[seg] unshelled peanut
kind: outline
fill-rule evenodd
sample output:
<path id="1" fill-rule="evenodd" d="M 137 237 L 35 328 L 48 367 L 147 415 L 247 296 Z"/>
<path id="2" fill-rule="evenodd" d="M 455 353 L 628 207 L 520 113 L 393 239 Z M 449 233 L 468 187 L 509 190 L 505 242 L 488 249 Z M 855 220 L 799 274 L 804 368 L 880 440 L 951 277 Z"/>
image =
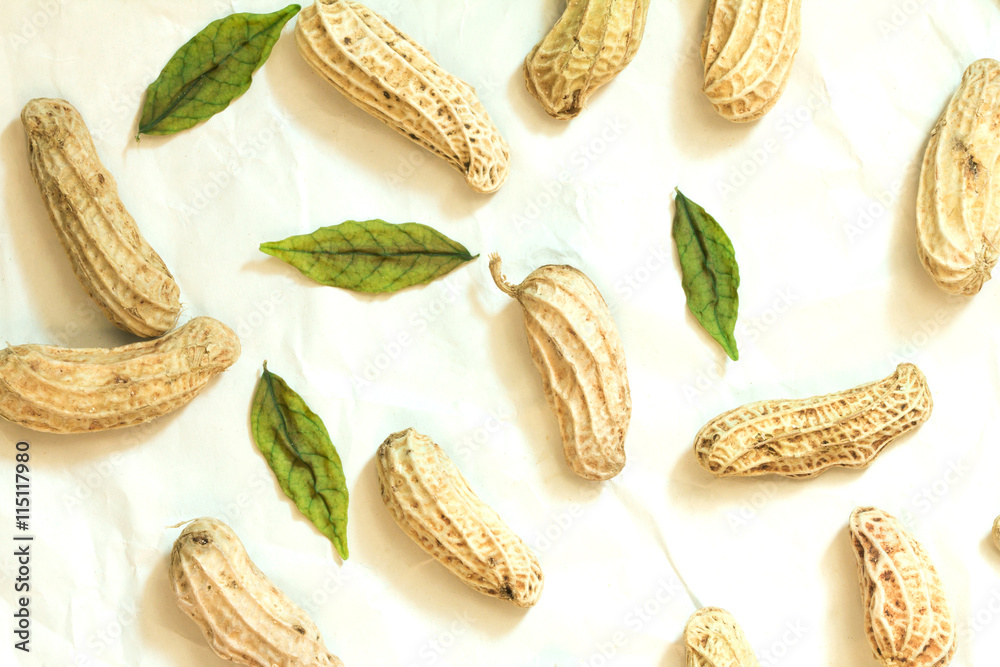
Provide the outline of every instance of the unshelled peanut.
<path id="1" fill-rule="evenodd" d="M 632 403 L 622 342 L 605 300 L 591 280 L 576 268 L 565 265 L 546 265 L 535 270 L 519 285 L 510 285 L 502 275 L 500 257 L 494 254 L 490 261 L 490 269 L 497 287 L 521 305 L 531 356 L 541 376 L 545 395 L 558 420 L 566 461 L 576 474 L 589 480 L 607 480 L 618 474 L 625 465 L 625 440 L 630 422 Z"/>
<path id="2" fill-rule="evenodd" d="M 0 350 L 0 417 L 35 430 L 56 433 L 81 433 L 138 425 L 178 409 L 192 400 L 213 377 L 235 363 L 240 353 L 240 341 L 229 327 L 211 318 L 198 317 L 160 338 L 114 348 L 71 348 L 41 345 L 19 345 Z"/>
<path id="3" fill-rule="evenodd" d="M 58 237 L 70 260 L 75 274 L 83 287 L 110 320 L 121 329 L 141 337 L 154 337 L 170 331 L 180 314 L 179 289 L 166 265 L 140 233 L 135 221 L 121 202 L 115 180 L 99 160 L 92 138 L 79 112 L 67 101 L 56 99 L 33 99 L 24 108 L 20 117 L 28 138 L 30 168 Z"/>
<path id="4" fill-rule="evenodd" d="M 924 155 L 917 198 L 916 217 L 917 250 L 923 266 L 941 289 L 952 294 L 972 295 L 978 293 L 989 278 L 1000 253 L 1000 137 L 1000 61 L 981 58 L 966 69 L 960 85 L 934 127 Z"/>
<path id="5" fill-rule="evenodd" d="M 926 551 L 895 517 L 875 507 L 859 507 L 850 515 L 849 530 L 857 562 L 864 614 L 865 630 L 876 658 L 886 667 L 943 667 L 950 663 L 956 649 L 956 630 L 955 621 L 940 578 Z"/>
<path id="6" fill-rule="evenodd" d="M 497 514 L 475 494 L 462 474 L 441 448 L 429 438 L 411 428 L 391 435 L 378 448 L 376 460 L 377 473 L 383 501 L 399 527 L 424 550 L 451 571 L 464 583 L 480 593 L 510 601 L 520 607 L 531 607 L 538 601 L 543 585 L 543 575 L 537 557 Z"/>
<path id="7" fill-rule="evenodd" d="M 311 67 L 355 104 L 387 125 L 443 159 L 464 174 L 470 187 L 479 192 L 489 193 L 498 189 L 507 178 L 510 158 L 508 147 L 470 85 L 443 70 L 425 49 L 369 8 L 353 0 L 320 0 L 300 13 L 295 30 L 299 51 Z"/>
<path id="8" fill-rule="evenodd" d="M 785 87 L 801 39 L 801 0 L 711 0 L 701 47 L 701 54 L 704 67 L 704 92 L 719 114 L 732 122 L 745 122 L 758 119 L 774 107 Z"/>
<path id="9" fill-rule="evenodd" d="M 804 399 L 759 401 L 747 404 L 719 415 L 704 425 L 695 438 L 694 450 L 700 464 L 716 476 L 749 476 L 771 474 L 802 478 L 815 476 L 832 467 L 862 468 L 870 464 L 891 441 L 917 428 L 929 418 L 934 404 L 925 377 L 915 365 L 903 362 L 889 377 L 844 391 Z"/>
<path id="10" fill-rule="evenodd" d="M 528 91 L 540 102 L 547 114 L 562 120 L 573 118 L 581 112 L 591 94 L 617 76 L 634 58 L 641 43 L 650 0 L 568 0 L 564 12 L 548 34 L 525 58 L 524 74 Z"/>
<path id="11" fill-rule="evenodd" d="M 189 522 L 175 542 L 171 553 L 169 575 L 178 606 L 198 625 L 212 649 L 222 658 L 235 663 L 255 667 L 344 667 L 343 662 L 326 648 L 316 624 L 266 577 L 252 561 L 234 531 L 224 523 L 214 518 L 203 517 Z"/>
<path id="12" fill-rule="evenodd" d="M 761 667 L 759 662 L 742 629 L 732 615 L 726 610 L 714 607 L 706 607 L 698 610 L 690 617 L 685 628 L 684 641 L 686 648 L 686 667 Z"/>

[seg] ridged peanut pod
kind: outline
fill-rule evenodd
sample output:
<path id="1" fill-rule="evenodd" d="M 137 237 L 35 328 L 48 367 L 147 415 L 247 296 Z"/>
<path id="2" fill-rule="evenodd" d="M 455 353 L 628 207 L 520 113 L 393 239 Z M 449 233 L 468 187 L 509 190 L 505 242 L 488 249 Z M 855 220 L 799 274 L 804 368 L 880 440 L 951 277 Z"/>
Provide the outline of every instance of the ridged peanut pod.
<path id="1" fill-rule="evenodd" d="M 173 545 L 169 571 L 172 586 L 179 607 L 198 625 L 212 649 L 222 658 L 235 663 L 255 667 L 343 667 L 343 662 L 327 650 L 317 627 L 308 615 L 285 596 L 253 563 L 235 532 L 220 520 L 205 517 L 197 519 L 188 524 Z"/>
<path id="2" fill-rule="evenodd" d="M 760 118 L 775 105 L 786 85 L 801 38 L 801 0 L 711 0 L 701 50 L 704 72 L 703 91 L 720 115 L 733 122 L 748 122 Z"/>
<path id="3" fill-rule="evenodd" d="M 111 321 L 123 330 L 141 337 L 154 337 L 164 334 L 174 326 L 180 313 L 179 289 L 162 259 L 141 235 L 135 221 L 120 200 L 115 180 L 99 160 L 92 138 L 79 112 L 67 101 L 56 99 L 33 99 L 24 108 L 20 117 L 29 141 L 30 168 L 60 242 L 70 258 L 73 270 L 83 287 Z"/>
<path id="4" fill-rule="evenodd" d="M 742 629 L 734 618 L 728 611 L 714 607 L 705 607 L 695 612 L 689 619 L 685 628 L 684 639 L 686 650 L 686 667 L 761 667 L 759 662 Z"/>
<path id="5" fill-rule="evenodd" d="M 871 463 L 891 441 L 915 429 L 928 419 L 933 407 L 932 398 L 924 375 L 914 364 L 902 363 L 889 377 L 844 391 L 803 399 L 761 401 L 747 404 L 719 415 L 703 426 L 695 438 L 694 450 L 701 465 L 718 477 L 774 474 L 800 478 L 813 477 L 834 466 L 861 468 Z"/>
<path id="6" fill-rule="evenodd" d="M 538 601 L 543 587 L 543 575 L 537 558 L 523 542 L 502 520 L 499 515 L 475 494 L 461 473 L 440 447 L 429 438 L 411 428 L 390 435 L 378 448 L 376 465 L 382 500 L 400 528 L 423 549 L 473 589 L 487 595 L 510 601 L 520 607 L 531 607 Z"/>
<path id="7" fill-rule="evenodd" d="M 525 58 L 524 74 L 528 91 L 540 102 L 547 114 L 565 121 L 578 115 L 593 92 L 616 77 L 633 59 L 641 43 L 650 0 L 568 0 L 564 13 L 546 36 Z"/>
<path id="8" fill-rule="evenodd" d="M 956 649 L 956 629 L 952 611 L 946 598 L 942 581 L 923 547 L 912 537 L 895 517 L 874 507 L 859 507 L 851 514 L 849 528 L 857 562 L 867 635 L 876 658 L 886 667 L 943 667 L 950 663 Z"/>
<path id="9" fill-rule="evenodd" d="M 994 521 L 991 533 L 993 543 L 996 548 L 1000 551 L 1000 515 Z"/>
<path id="10" fill-rule="evenodd" d="M 19 345 L 0 350 L 0 417 L 34 430 L 56 433 L 80 433 L 138 425 L 178 409 L 192 400 L 214 376 L 235 363 L 240 353 L 240 341 L 229 327 L 209 317 L 198 317 L 160 338 L 114 348 L 71 348 L 41 345 Z"/>
<path id="11" fill-rule="evenodd" d="M 1000 253 L 1000 85 L 1000 62 L 990 59 L 981 59 L 971 64 L 966 70 L 961 83 L 932 131 L 922 164 L 916 212 L 918 253 L 922 264 L 941 289 L 952 294 L 972 295 L 978 293 L 988 279 Z"/>
<path id="12" fill-rule="evenodd" d="M 590 480 L 607 480 L 618 474 L 625 465 L 625 441 L 632 409 L 624 351 L 620 337 L 605 300 L 591 280 L 576 268 L 564 265 L 546 265 L 535 270 L 519 285 L 513 286 L 503 278 L 500 257 L 494 253 L 490 260 L 490 269 L 497 286 L 521 304 L 531 356 L 541 376 L 546 397 L 559 422 L 566 461 L 577 475 Z"/>
<path id="13" fill-rule="evenodd" d="M 420 145 L 443 158 L 464 174 L 470 187 L 481 193 L 495 192 L 508 177 L 509 149 L 470 85 L 442 69 L 425 50 L 383 18 L 362 4 L 349 0 L 319 0 L 299 14 L 295 32 L 300 53 L 314 70 L 333 85 L 353 103 Z"/>

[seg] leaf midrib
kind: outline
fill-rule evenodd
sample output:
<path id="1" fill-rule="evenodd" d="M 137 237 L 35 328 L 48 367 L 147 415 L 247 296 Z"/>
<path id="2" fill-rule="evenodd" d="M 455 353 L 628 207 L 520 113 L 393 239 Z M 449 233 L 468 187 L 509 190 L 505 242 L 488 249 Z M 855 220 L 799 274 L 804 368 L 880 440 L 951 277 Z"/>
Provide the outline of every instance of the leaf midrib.
<path id="1" fill-rule="evenodd" d="M 139 128 L 139 134 L 148 133 L 150 129 L 154 128 L 172 113 L 183 102 L 187 100 L 187 95 L 205 78 L 216 71 L 236 53 L 262 34 L 270 30 L 283 19 L 287 24 L 286 12 L 282 12 L 277 19 L 247 39 L 240 43 L 238 47 L 233 49 L 221 60 L 214 66 L 197 77 L 182 90 L 175 100 L 169 105 L 165 111 L 148 124 Z M 226 17 L 218 20 L 225 21 Z"/>

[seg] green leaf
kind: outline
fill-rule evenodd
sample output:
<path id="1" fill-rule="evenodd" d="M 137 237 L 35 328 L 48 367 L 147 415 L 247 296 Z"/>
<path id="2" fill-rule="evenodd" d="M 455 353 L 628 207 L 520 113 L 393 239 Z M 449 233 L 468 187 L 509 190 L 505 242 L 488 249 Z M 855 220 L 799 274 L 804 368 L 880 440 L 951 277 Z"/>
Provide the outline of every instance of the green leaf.
<path id="1" fill-rule="evenodd" d="M 720 344 L 731 359 L 737 360 L 739 355 L 734 334 L 739 302 L 737 290 L 740 282 L 738 266 L 730 239 L 715 219 L 700 206 L 686 198 L 678 189 L 675 198 L 676 211 L 672 232 L 678 251 L 682 272 L 682 285 L 687 298 L 688 307 L 708 333 Z"/>
<path id="2" fill-rule="evenodd" d="M 286 384 L 282 378 L 268 371 L 265 361 L 262 375 L 257 385 L 252 403 L 251 424 L 253 438 L 275 475 L 283 491 L 326 537 L 330 539 L 343 560 L 348 558 L 347 531 L 348 490 L 340 458 L 321 419 L 308 407 L 300 396 Z"/>
<path id="3" fill-rule="evenodd" d="M 302 8 L 293 3 L 282 10 L 269 14 L 238 13 L 212 22 L 173 55 L 154 82 L 147 89 L 139 129 L 139 134 L 162 135 L 171 134 L 191 127 L 223 110 L 250 87 L 253 72 L 266 61 L 285 24 Z"/>
<path id="4" fill-rule="evenodd" d="M 289 263 L 310 278 L 322 284 L 370 293 L 387 293 L 418 284 L 423 284 L 448 273 L 461 264 L 476 259 L 465 247 L 430 227 L 417 223 L 394 224 L 376 219 L 365 221 L 347 221 L 338 225 L 320 228 L 311 234 L 290 237 L 282 241 L 262 243 L 259 250 Z"/>

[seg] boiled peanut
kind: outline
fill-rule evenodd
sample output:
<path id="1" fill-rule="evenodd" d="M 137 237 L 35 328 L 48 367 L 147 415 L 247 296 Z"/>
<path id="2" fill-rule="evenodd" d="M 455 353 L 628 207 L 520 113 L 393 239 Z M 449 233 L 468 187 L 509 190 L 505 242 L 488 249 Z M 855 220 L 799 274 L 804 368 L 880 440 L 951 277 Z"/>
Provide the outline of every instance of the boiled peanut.
<path id="1" fill-rule="evenodd" d="M 886 667 L 943 667 L 951 661 L 956 649 L 956 628 L 951 608 L 946 598 L 942 581 L 925 550 L 894 516 L 874 507 L 859 507 L 851 514 L 849 528 L 856 557 L 864 612 L 865 630 L 875 656 Z"/>
<path id="2" fill-rule="evenodd" d="M 582 111 L 590 95 L 625 69 L 638 51 L 642 38 L 650 0 L 568 0 L 563 14 L 546 36 L 525 58 L 524 74 L 528 91 L 540 102 L 547 114 L 562 120 L 573 118 Z"/>
<path id="3" fill-rule="evenodd" d="M 704 92 L 719 114 L 732 122 L 747 122 L 760 118 L 775 105 L 784 89 L 800 42 L 801 30 L 801 0 L 711 0 L 701 50 L 704 67 Z"/>
<path id="4" fill-rule="evenodd" d="M 919 185 L 916 215 L 917 249 L 922 264 L 941 289 L 952 294 L 972 295 L 978 293 L 989 278 L 1000 252 L 1000 179 L 993 181 L 992 174 L 1000 172 L 1000 136 L 996 133 L 1000 123 L 1000 62 L 990 59 L 980 59 L 966 69 L 960 85 L 934 127 L 924 155 Z"/>
<path id="5" fill-rule="evenodd" d="M 383 18 L 355 0 L 320 0 L 300 12 L 295 31 L 300 53 L 314 70 L 355 104 L 387 125 L 448 162 L 465 175 L 468 185 L 478 192 L 489 193 L 498 189 L 508 177 L 509 149 L 470 85 L 442 69 L 425 50 Z"/>
<path id="6" fill-rule="evenodd" d="M 35 430 L 57 433 L 79 433 L 137 425 L 178 409 L 192 400 L 214 376 L 235 363 L 240 353 L 239 340 L 229 327 L 211 318 L 199 316 L 161 338 L 113 348 L 70 348 L 41 345 L 19 345 L 0 350 L 0 417 Z"/>
<path id="7" fill-rule="evenodd" d="M 135 221 L 120 200 L 115 180 L 99 160 L 92 138 L 79 112 L 67 101 L 56 99 L 34 99 L 23 108 L 21 119 L 28 138 L 31 171 L 59 239 L 71 261 L 73 271 L 84 288 L 110 320 L 121 329 L 142 338 L 163 335 L 175 325 L 180 312 L 179 289 L 166 265 L 140 233 Z"/>
<path id="8" fill-rule="evenodd" d="M 497 286 L 521 304 L 531 356 L 541 376 L 547 400 L 559 423 L 566 461 L 577 475 L 592 480 L 607 480 L 618 474 L 625 465 L 624 441 L 628 430 L 632 407 L 623 346 L 608 306 L 592 281 L 578 269 L 565 265 L 547 265 L 535 270 L 520 285 L 514 286 L 503 279 L 500 256 L 493 254 L 490 261 L 490 269 Z"/>
<path id="9" fill-rule="evenodd" d="M 376 464 L 382 499 L 399 527 L 425 551 L 440 562 L 467 585 L 483 594 L 510 601 L 520 607 L 531 607 L 538 601 L 543 585 L 543 575 L 536 556 L 498 515 L 475 494 L 461 473 L 440 447 L 427 437 L 410 428 L 390 435 L 378 448 Z"/>
<path id="10" fill-rule="evenodd" d="M 171 554 L 169 571 L 171 583 L 179 608 L 198 625 L 212 649 L 223 659 L 253 667 L 343 667 L 343 662 L 327 649 L 314 622 L 267 578 L 251 560 L 242 543 L 231 528 L 215 518 L 203 517 L 189 523 L 175 542 Z"/>
<path id="11" fill-rule="evenodd" d="M 716 476 L 749 476 L 771 474 L 802 478 L 817 475 L 834 466 L 862 468 L 870 464 L 891 441 L 917 428 L 930 417 L 933 404 L 924 374 L 913 364 L 903 363 L 898 366 L 895 373 L 882 380 L 861 385 L 849 390 L 803 399 L 761 401 L 747 404 L 719 415 L 704 425 L 695 438 L 694 450 L 701 465 Z"/>
<path id="12" fill-rule="evenodd" d="M 685 628 L 684 641 L 686 648 L 686 667 L 760 667 L 760 664 L 742 629 L 734 618 L 728 611 L 714 607 L 704 607 L 695 612 L 689 619 Z"/>

